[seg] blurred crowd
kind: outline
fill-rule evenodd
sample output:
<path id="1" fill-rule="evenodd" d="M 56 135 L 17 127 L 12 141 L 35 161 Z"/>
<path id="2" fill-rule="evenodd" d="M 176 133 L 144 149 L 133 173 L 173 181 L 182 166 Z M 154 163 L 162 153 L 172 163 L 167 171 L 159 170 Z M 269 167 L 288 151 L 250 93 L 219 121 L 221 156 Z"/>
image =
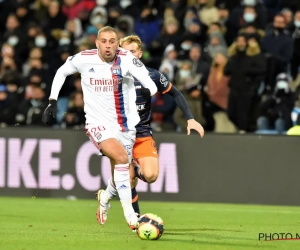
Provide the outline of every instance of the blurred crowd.
<path id="1" fill-rule="evenodd" d="M 242 133 L 260 131 L 272 133 L 284 133 L 295 125 L 300 125 L 300 0 L 294 0 L 121 0 L 0 0 L 0 127 L 11 126 L 42 126 L 42 114 L 47 105 L 52 81 L 56 71 L 69 56 L 83 50 L 94 48 L 98 29 L 107 25 L 115 27 L 121 37 L 136 34 L 143 40 L 143 60 L 146 66 L 158 69 L 181 91 L 187 100 L 195 119 L 203 125 L 206 131 L 223 132 L 238 132 Z M 67 77 L 58 100 L 57 127 L 70 128 L 82 128 L 85 124 L 80 74 Z M 185 131 L 187 122 L 170 95 L 156 94 L 152 101 L 152 125 L 155 131 Z"/>

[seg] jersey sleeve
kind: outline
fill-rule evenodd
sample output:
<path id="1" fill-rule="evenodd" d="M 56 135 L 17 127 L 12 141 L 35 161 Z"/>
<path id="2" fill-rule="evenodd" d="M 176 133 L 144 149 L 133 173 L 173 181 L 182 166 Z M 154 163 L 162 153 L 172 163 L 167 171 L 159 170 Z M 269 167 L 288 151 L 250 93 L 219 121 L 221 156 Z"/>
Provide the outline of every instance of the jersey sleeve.
<path id="1" fill-rule="evenodd" d="M 74 59 L 76 58 L 77 59 L 75 56 L 79 57 L 77 56 L 79 55 L 75 55 L 67 58 L 66 62 L 58 69 L 53 80 L 51 89 L 51 93 L 49 99 L 52 99 L 57 100 L 59 93 L 64 83 L 67 76 L 75 73 L 78 72 L 77 68 L 75 67 L 76 63 Z"/>
<path id="2" fill-rule="evenodd" d="M 149 73 L 145 66 L 144 65 L 138 58 L 134 57 L 131 53 L 127 53 L 127 57 L 129 65 L 129 70 L 132 75 L 144 86 L 142 87 L 148 88 L 152 96 L 157 92 L 157 88 L 156 85 L 152 79 L 150 78 Z"/>
<path id="3" fill-rule="evenodd" d="M 159 92 L 163 94 L 169 92 L 172 86 L 171 82 L 160 72 L 156 70 L 152 69 L 152 73 L 151 71 L 150 75 L 152 79 L 155 83 L 157 87 L 158 91 Z"/>

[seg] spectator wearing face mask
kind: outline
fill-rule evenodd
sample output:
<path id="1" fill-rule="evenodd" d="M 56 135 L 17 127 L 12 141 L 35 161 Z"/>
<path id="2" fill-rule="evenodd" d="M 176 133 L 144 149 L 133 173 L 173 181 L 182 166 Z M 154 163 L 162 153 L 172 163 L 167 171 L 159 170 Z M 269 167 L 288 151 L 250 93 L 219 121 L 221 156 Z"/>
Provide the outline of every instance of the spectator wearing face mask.
<path id="1" fill-rule="evenodd" d="M 63 47 L 65 48 L 67 47 L 69 52 L 72 53 L 73 53 L 75 49 L 74 44 L 74 39 L 73 34 L 66 30 L 62 30 L 60 33 L 58 41 L 58 48 L 59 54 L 61 50 L 66 50 L 61 48 Z"/>
<path id="2" fill-rule="evenodd" d="M 291 37 L 286 29 L 286 22 L 284 16 L 279 14 L 274 17 L 273 26 L 271 32 L 266 33 L 266 36 L 262 40 L 261 45 L 263 53 L 267 56 L 267 73 L 265 81 L 266 86 L 267 90 L 273 92 L 274 85 L 276 76 L 277 75 L 282 72 L 287 72 L 287 66 L 290 62 L 292 58 L 293 52 L 293 41 Z"/>
<path id="3" fill-rule="evenodd" d="M 255 8 L 251 6 L 246 6 L 244 9 L 243 17 L 240 22 L 240 28 L 246 25 L 247 24 L 252 24 L 259 28 L 263 29 L 264 28 L 263 24 L 261 24 L 259 19 L 258 18 Z"/>
<path id="4" fill-rule="evenodd" d="M 188 30 L 190 26 L 193 21 L 193 20 L 198 19 L 199 21 L 199 18 L 197 14 L 197 12 L 194 7 L 189 7 L 186 12 L 184 18 L 183 23 L 185 31 L 186 30 Z"/>
<path id="5" fill-rule="evenodd" d="M 191 62 L 187 61 L 183 61 L 181 64 L 179 69 L 175 77 L 176 86 L 183 94 L 187 101 L 193 116 L 195 120 L 202 124 L 205 124 L 205 119 L 203 115 L 202 106 L 201 82 L 201 75 L 196 73 L 192 73 L 192 66 Z M 186 119 L 184 115 L 181 110 L 177 107 L 174 114 L 174 119 L 175 123 L 179 126 L 182 131 L 186 131 Z"/>
<path id="6" fill-rule="evenodd" d="M 208 45 L 204 48 L 204 52 L 207 53 L 210 63 L 214 57 L 219 53 L 221 53 L 227 55 L 227 45 L 223 36 L 221 32 L 214 32 L 209 35 L 209 41 Z"/>
<path id="7" fill-rule="evenodd" d="M 291 31 L 293 42 L 293 54 L 291 62 L 291 73 L 294 80 L 296 79 L 300 66 L 300 11 L 298 11 L 295 13 L 294 20 L 294 24 L 292 27 Z"/>
<path id="8" fill-rule="evenodd" d="M 260 48 L 257 42 L 253 39 L 248 42 L 245 36 L 239 35 L 236 40 L 236 41 L 229 49 L 229 53 L 230 57 L 228 62 L 225 67 L 224 72 L 225 75 L 230 76 L 229 86 L 230 90 L 228 102 L 228 107 L 227 111 L 229 119 L 233 122 L 240 132 L 251 131 L 250 124 L 255 100 L 257 96 L 257 91 L 261 81 L 264 77 L 266 67 L 264 58 L 260 51 Z"/>
<path id="9" fill-rule="evenodd" d="M 6 22 L 6 29 L 3 35 L 2 42 L 7 43 L 13 47 L 15 56 L 15 61 L 20 60 L 22 61 L 25 60 L 28 52 L 28 49 L 26 45 L 26 36 L 21 28 L 20 22 L 15 14 L 10 14 L 7 19 Z M 21 65 L 19 66 L 18 64 L 18 69 L 19 69 Z"/>
<path id="10" fill-rule="evenodd" d="M 57 41 L 55 38 L 51 38 L 46 35 L 46 33 L 39 31 L 34 38 L 34 47 L 37 47 L 41 49 L 42 51 L 43 57 L 43 61 L 44 61 L 50 64 L 55 60 L 55 54 L 51 52 L 53 51 L 51 50 L 55 50 L 57 45 Z M 55 44 L 54 46 L 53 42 L 54 40 Z"/>
<path id="11" fill-rule="evenodd" d="M 261 130 L 266 130 L 275 129 L 277 133 L 282 133 L 289 129 L 292 125 L 291 116 L 291 112 L 293 108 L 294 104 L 294 96 L 292 92 L 289 87 L 289 80 L 286 74 L 284 73 L 277 76 L 275 88 L 273 94 L 268 97 L 265 101 L 261 103 L 260 110 L 260 116 L 257 121 L 257 126 L 258 132 Z"/>
<path id="12" fill-rule="evenodd" d="M 13 94 L 10 93 L 5 85 L 1 83 L 0 86 L 0 127 L 8 126 L 10 125 L 14 125 L 16 112 L 17 110 L 17 104 L 18 104 Z"/>
<path id="13" fill-rule="evenodd" d="M 29 50 L 34 47 L 35 47 L 35 38 L 41 31 L 41 27 L 37 24 L 33 22 L 30 22 L 28 26 L 27 32 L 26 37 L 27 35 L 27 45 Z"/>
<path id="14" fill-rule="evenodd" d="M 192 36 L 184 36 L 183 40 L 179 42 L 175 45 L 177 53 L 177 58 L 179 61 L 182 60 L 187 60 L 189 56 L 189 52 L 192 47 L 194 43 L 193 40 L 194 40 Z"/>
<path id="15" fill-rule="evenodd" d="M 20 23 L 16 15 L 14 14 L 10 14 L 7 18 L 6 20 L 5 31 L 2 38 L 2 41 L 7 43 L 14 47 L 18 45 L 21 41 L 23 37 L 22 36 L 22 31 L 20 27 Z"/>
<path id="16" fill-rule="evenodd" d="M 195 120 L 201 123 L 201 124 L 205 124 L 205 119 L 203 115 L 202 106 L 201 83 L 200 85 L 201 79 L 201 75 L 196 73 L 192 73 L 192 66 L 191 62 L 187 61 L 183 61 L 181 64 L 179 69 L 175 77 L 176 87 L 180 90 L 187 101 Z M 186 131 L 186 120 L 184 115 L 181 110 L 177 107 L 174 114 L 174 121 L 179 127 L 181 131 Z"/>
<path id="17" fill-rule="evenodd" d="M 71 19 L 66 22 L 65 29 L 66 30 L 71 34 L 71 36 L 74 40 L 74 45 L 78 45 L 77 46 L 82 42 L 83 35 L 83 31 L 81 22 L 79 18 L 73 18 L 75 19 Z"/>
<path id="18" fill-rule="evenodd" d="M 95 8 L 94 8 L 92 12 L 91 11 L 90 20 L 89 18 L 90 23 L 94 26 L 99 30 L 100 28 L 104 27 L 107 22 L 107 13 L 106 9 L 100 6 L 99 6 Z"/>
<path id="19" fill-rule="evenodd" d="M 259 26 L 259 27 L 263 28 L 266 26 L 267 22 L 267 10 L 263 4 L 258 0 L 241 0 L 241 5 L 237 7 L 231 12 L 229 20 L 229 25 L 233 36 L 236 37 L 240 28 L 245 24 L 250 22 L 254 22 L 255 21 Z"/>

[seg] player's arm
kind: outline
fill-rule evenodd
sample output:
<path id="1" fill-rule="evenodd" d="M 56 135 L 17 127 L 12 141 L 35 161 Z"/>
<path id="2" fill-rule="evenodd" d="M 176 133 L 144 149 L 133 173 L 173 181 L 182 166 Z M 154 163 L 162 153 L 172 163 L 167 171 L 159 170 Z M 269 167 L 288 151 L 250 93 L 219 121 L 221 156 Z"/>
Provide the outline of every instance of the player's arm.
<path id="1" fill-rule="evenodd" d="M 68 58 L 64 64 L 58 69 L 53 80 L 50 97 L 49 98 L 49 104 L 45 110 L 42 117 L 42 121 L 47 125 L 51 125 L 56 117 L 57 109 L 57 101 L 59 93 L 64 83 L 67 76 L 73 74 L 78 71 L 72 62 L 74 56 Z"/>
<path id="2" fill-rule="evenodd" d="M 171 95 L 174 99 L 178 107 L 181 109 L 185 116 L 187 120 L 188 121 L 194 118 L 189 107 L 187 102 L 183 95 L 175 86 L 170 83 L 170 87 L 169 91 L 165 92 L 167 94 Z"/>
<path id="3" fill-rule="evenodd" d="M 158 88 L 158 91 L 163 94 L 167 94 L 171 95 L 174 99 L 178 107 L 181 109 L 185 116 L 187 120 L 187 131 L 188 135 L 190 134 L 190 130 L 193 129 L 197 131 L 200 135 L 202 138 L 204 135 L 204 130 L 200 123 L 197 122 L 194 118 L 192 114 L 188 104 L 186 100 L 180 91 L 160 72 L 152 69 L 152 77 L 156 84 Z"/>
<path id="4" fill-rule="evenodd" d="M 49 99 L 50 100 L 57 100 L 59 93 L 65 81 L 66 77 L 75 73 L 78 71 L 74 65 L 74 63 L 72 62 L 75 58 L 75 56 L 70 56 L 66 61 L 57 71 L 53 80 L 51 89 L 51 93 Z"/>
<path id="5" fill-rule="evenodd" d="M 157 87 L 156 85 L 150 77 L 148 71 L 144 65 L 140 60 L 135 57 L 131 55 L 127 55 L 130 62 L 130 72 L 143 86 L 145 88 L 149 90 L 151 96 L 155 95 L 155 94 L 157 91 Z"/>
<path id="6" fill-rule="evenodd" d="M 167 92 L 166 93 L 172 96 L 174 99 L 178 107 L 181 109 L 185 116 L 187 120 L 187 132 L 188 136 L 190 134 L 190 130 L 193 129 L 197 131 L 200 135 L 202 138 L 204 135 L 204 130 L 200 123 L 199 123 L 195 120 L 193 116 L 186 100 L 180 91 L 173 85 L 171 85 L 171 87 L 169 91 Z"/>

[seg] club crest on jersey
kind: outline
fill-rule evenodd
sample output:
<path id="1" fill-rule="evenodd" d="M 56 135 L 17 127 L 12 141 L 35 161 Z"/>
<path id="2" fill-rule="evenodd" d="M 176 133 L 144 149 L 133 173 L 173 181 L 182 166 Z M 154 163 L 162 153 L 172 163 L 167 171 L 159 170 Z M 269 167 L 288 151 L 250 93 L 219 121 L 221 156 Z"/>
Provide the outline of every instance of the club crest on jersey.
<path id="1" fill-rule="evenodd" d="M 162 74 L 160 72 L 160 83 L 165 87 L 167 87 L 168 83 L 168 81 L 166 77 Z"/>
<path id="2" fill-rule="evenodd" d="M 133 64 L 138 67 L 142 67 L 143 65 L 143 64 L 139 59 L 135 58 L 133 60 Z"/>
<path id="3" fill-rule="evenodd" d="M 120 66 L 113 66 L 111 69 L 112 74 L 119 75 L 121 75 L 121 70 Z"/>

